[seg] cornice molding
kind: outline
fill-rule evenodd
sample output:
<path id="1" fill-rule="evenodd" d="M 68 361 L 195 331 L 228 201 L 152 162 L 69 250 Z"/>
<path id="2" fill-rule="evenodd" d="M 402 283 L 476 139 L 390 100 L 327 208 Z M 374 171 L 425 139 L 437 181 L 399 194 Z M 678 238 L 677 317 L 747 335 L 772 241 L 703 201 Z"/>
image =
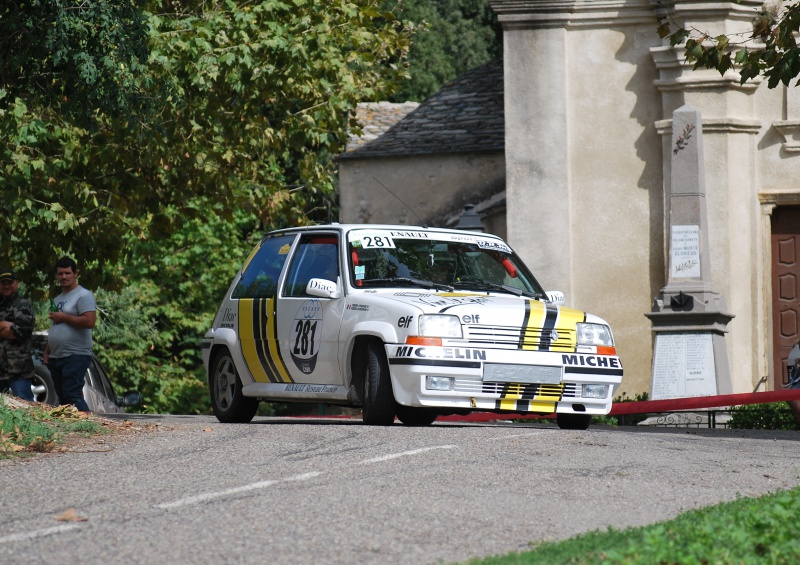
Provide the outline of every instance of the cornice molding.
<path id="1" fill-rule="evenodd" d="M 713 89 L 742 91 L 749 94 L 755 91 L 764 80 L 761 75 L 741 84 L 741 75 L 735 70 L 727 70 L 723 76 L 713 69 L 703 69 L 693 70 L 693 64 L 687 61 L 681 47 L 663 46 L 650 48 L 650 53 L 662 77 L 654 80 L 654 85 L 661 91 L 713 90 Z M 677 75 L 670 78 L 670 74 Z M 755 45 L 751 47 L 759 47 Z"/>
<path id="2" fill-rule="evenodd" d="M 729 134 L 738 133 L 755 135 L 760 132 L 762 125 L 758 120 L 750 120 L 735 118 L 712 118 L 708 119 L 704 118 L 702 121 L 702 130 L 704 134 L 722 133 Z M 662 136 L 672 136 L 672 119 L 666 119 L 654 122 L 658 134 Z"/>
<path id="3" fill-rule="evenodd" d="M 638 24 L 656 24 L 656 16 L 649 0 L 490 0 L 490 7 L 497 15 L 504 29 L 527 29 L 550 28 L 615 27 Z"/>
<path id="4" fill-rule="evenodd" d="M 763 0 L 739 0 L 735 2 L 721 2 L 717 0 L 696 0 L 692 1 L 678 0 L 649 0 L 653 10 L 658 17 L 667 16 L 676 19 L 694 21 L 728 19 L 745 21 L 750 22 L 764 3 Z"/>
<path id="5" fill-rule="evenodd" d="M 800 120 L 787 120 L 783 121 L 776 121 L 771 125 L 784 137 L 784 143 L 782 144 L 783 150 L 789 153 L 800 153 Z"/>
<path id="6" fill-rule="evenodd" d="M 769 189 L 758 191 L 758 197 L 759 201 L 762 206 L 767 206 L 770 213 L 773 211 L 771 207 L 783 205 L 796 205 L 800 204 L 800 190 L 794 189 Z"/>

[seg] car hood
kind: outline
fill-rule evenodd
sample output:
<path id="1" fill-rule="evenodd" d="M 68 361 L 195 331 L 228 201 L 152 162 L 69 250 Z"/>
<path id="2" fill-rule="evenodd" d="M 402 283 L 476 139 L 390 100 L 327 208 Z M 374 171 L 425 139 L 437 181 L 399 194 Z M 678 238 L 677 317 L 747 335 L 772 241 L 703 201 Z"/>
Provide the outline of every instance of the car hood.
<path id="1" fill-rule="evenodd" d="M 554 305 L 544 301 L 523 296 L 519 297 L 506 294 L 496 294 L 461 292 L 433 292 L 409 290 L 393 290 L 372 294 L 376 298 L 380 298 L 402 303 L 419 308 L 423 313 L 432 313 L 451 314 L 476 323 L 501 326 L 519 324 L 526 311 L 546 311 L 562 317 L 567 317 L 573 320 L 606 324 L 604 320 L 594 315 L 570 308 Z"/>

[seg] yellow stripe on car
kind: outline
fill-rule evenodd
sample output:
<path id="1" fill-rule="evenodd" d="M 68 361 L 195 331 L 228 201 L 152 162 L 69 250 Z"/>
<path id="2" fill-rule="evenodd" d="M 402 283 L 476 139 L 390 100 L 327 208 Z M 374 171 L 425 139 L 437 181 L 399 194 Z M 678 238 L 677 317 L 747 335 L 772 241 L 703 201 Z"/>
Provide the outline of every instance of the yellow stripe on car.
<path id="1" fill-rule="evenodd" d="M 280 353 L 276 336 L 274 308 L 274 299 L 239 299 L 239 339 L 245 361 L 251 374 L 256 382 L 293 382 Z"/>
<path id="2" fill-rule="evenodd" d="M 557 403 L 561 400 L 564 388 L 563 384 L 539 385 L 536 393 L 530 398 L 525 398 L 524 389 L 525 385 L 512 383 L 506 386 L 501 398 L 496 403 L 496 409 L 500 410 L 534 412 L 538 413 L 549 414 L 555 412 Z"/>
<path id="3" fill-rule="evenodd" d="M 238 321 L 239 325 L 238 330 L 239 340 L 244 358 L 248 368 L 254 380 L 258 382 L 270 382 L 262 364 L 258 358 L 257 343 L 259 336 L 256 335 L 255 328 L 260 327 L 260 320 L 256 320 L 258 313 L 257 303 L 262 299 L 240 299 L 238 302 Z"/>

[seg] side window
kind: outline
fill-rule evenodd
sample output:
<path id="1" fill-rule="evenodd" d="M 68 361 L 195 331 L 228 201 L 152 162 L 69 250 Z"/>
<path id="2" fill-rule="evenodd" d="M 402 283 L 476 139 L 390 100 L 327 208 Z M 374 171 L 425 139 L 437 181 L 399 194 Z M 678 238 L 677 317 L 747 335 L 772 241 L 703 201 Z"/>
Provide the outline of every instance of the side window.
<path id="1" fill-rule="evenodd" d="M 313 278 L 320 278 L 336 282 L 339 275 L 338 239 L 336 235 L 303 235 L 288 271 L 284 289 L 284 296 L 293 297 L 302 297 L 307 296 L 306 289 L 308 282 Z"/>
<path id="2" fill-rule="evenodd" d="M 266 239 L 261 245 L 246 267 L 232 294 L 232 298 L 238 299 L 243 298 L 272 298 L 276 294 L 278 280 L 295 236 L 291 235 L 285 235 Z"/>

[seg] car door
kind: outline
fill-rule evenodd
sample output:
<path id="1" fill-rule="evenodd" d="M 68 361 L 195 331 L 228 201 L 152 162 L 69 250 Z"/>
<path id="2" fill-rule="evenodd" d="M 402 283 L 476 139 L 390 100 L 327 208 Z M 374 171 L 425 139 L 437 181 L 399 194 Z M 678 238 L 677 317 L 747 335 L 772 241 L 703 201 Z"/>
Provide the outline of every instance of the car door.
<path id="1" fill-rule="evenodd" d="M 314 297 L 306 293 L 307 284 L 313 278 L 325 279 L 341 285 L 341 243 L 338 233 L 316 233 L 303 235 L 297 245 L 287 271 L 277 306 L 278 332 L 280 347 L 294 382 L 342 385 L 343 381 L 338 360 L 338 339 L 345 300 Z"/>
<path id="2" fill-rule="evenodd" d="M 93 411 L 97 413 L 113 413 L 124 412 L 124 409 L 117 404 L 116 395 L 104 369 L 97 359 L 93 357 L 88 373 L 89 372 L 95 405 Z"/>
<path id="3" fill-rule="evenodd" d="M 231 309 L 235 308 L 238 340 L 247 371 L 256 382 L 272 383 L 293 382 L 283 355 L 278 345 L 276 317 L 276 296 L 281 273 L 296 237 L 293 233 L 267 237 L 250 255 L 243 266 L 242 273 L 231 294 Z"/>

